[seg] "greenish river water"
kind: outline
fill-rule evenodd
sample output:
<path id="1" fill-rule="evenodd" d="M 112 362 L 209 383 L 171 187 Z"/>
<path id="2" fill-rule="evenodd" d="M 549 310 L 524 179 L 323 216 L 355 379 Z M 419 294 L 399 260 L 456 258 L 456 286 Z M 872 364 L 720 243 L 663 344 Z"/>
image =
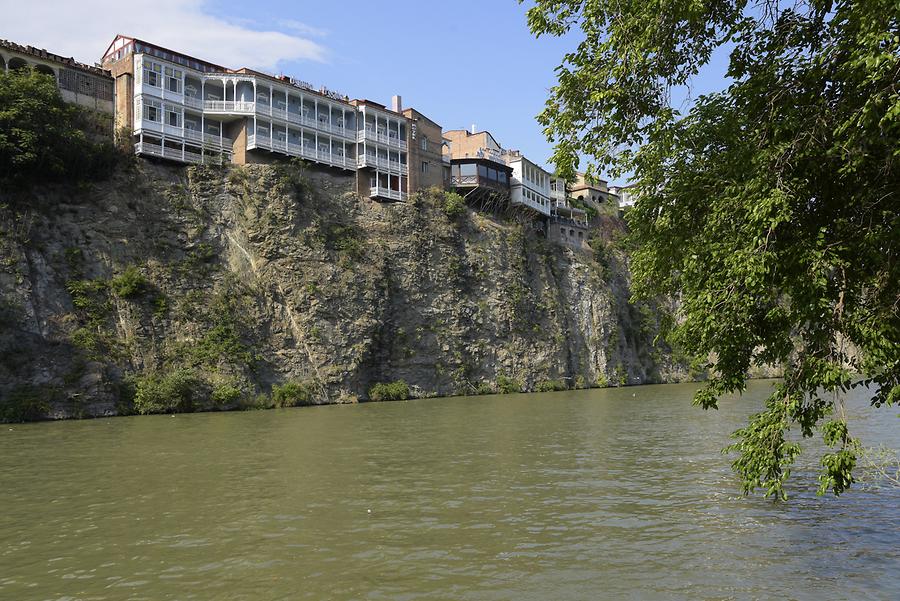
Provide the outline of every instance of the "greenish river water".
<path id="1" fill-rule="evenodd" d="M 770 383 L 756 382 L 741 401 L 725 401 L 720 411 L 707 413 L 690 406 L 691 384 L 556 393 L 463 398 L 254 412 L 141 417 L 4 426 L 0 435 L 0 600 L 251 599 L 503 600 L 636 599 L 900 599 L 900 490 L 857 491 L 835 500 L 800 491 L 789 505 L 740 496 L 721 446 L 764 397 Z M 899 446 L 896 409 L 873 410 L 858 398 L 849 403 L 855 431 L 869 442 Z"/>

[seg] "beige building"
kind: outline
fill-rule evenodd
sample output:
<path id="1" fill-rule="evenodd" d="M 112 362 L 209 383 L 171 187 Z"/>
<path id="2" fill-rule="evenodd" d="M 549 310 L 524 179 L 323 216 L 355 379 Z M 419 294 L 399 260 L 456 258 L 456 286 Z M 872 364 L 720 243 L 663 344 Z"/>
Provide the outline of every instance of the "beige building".
<path id="1" fill-rule="evenodd" d="M 600 212 L 611 210 L 617 210 L 618 206 L 618 197 L 610 192 L 607 181 L 597 178 L 589 178 L 583 173 L 577 173 L 575 182 L 569 185 L 570 195 L 577 200 L 582 202 Z"/>
<path id="2" fill-rule="evenodd" d="M 113 79 L 107 70 L 78 62 L 71 58 L 64 57 L 30 46 L 24 46 L 5 40 L 0 40 L 0 71 L 14 70 L 24 68 L 31 68 L 38 72 L 51 76 L 55 79 L 63 100 L 89 110 L 93 114 L 96 131 L 90 132 L 107 137 L 112 137 L 115 108 Z"/>
<path id="3" fill-rule="evenodd" d="M 409 185 L 408 190 L 412 192 L 432 187 L 444 188 L 448 184 L 445 180 L 445 163 L 449 166 L 451 157 L 443 155 L 444 141 L 441 126 L 433 121 L 417 110 L 412 108 L 408 108 L 400 111 L 408 119 Z M 401 108 L 399 96 L 394 98 L 395 111 Z"/>

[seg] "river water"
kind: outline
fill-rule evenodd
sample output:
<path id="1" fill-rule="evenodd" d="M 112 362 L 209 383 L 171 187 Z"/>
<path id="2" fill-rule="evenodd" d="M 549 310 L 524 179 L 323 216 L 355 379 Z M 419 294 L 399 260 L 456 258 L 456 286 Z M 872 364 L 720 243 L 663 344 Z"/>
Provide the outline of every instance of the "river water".
<path id="1" fill-rule="evenodd" d="M 691 384 L 538 394 L 476 397 L 253 412 L 139 417 L 3 426 L 0 432 L 0 600 L 251 599 L 503 600 L 636 599 L 900 599 L 900 490 L 855 491 L 837 499 L 815 497 L 810 483 L 787 504 L 741 497 L 721 447 L 765 395 L 771 383 L 757 381 L 741 399 L 725 400 L 719 412 L 704 412 L 690 406 Z M 854 431 L 870 442 L 899 446 L 896 409 L 871 410 L 862 399 L 849 399 Z"/>

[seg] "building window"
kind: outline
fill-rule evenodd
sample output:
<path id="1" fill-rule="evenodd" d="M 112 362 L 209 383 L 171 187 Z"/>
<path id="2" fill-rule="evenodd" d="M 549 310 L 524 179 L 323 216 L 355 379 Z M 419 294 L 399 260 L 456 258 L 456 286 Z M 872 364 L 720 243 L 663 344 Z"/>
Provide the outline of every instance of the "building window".
<path id="1" fill-rule="evenodd" d="M 182 89 L 182 72 L 183 71 L 169 67 L 165 67 L 166 83 L 166 90 L 176 93 L 181 93 Z"/>
<path id="2" fill-rule="evenodd" d="M 155 87 L 160 87 L 160 81 L 162 70 L 161 65 L 144 59 L 143 64 L 143 84 Z"/>
<path id="3" fill-rule="evenodd" d="M 142 119 L 149 121 L 160 123 L 161 121 L 161 108 L 160 104 L 152 101 L 144 100 L 142 103 Z"/>
<path id="4" fill-rule="evenodd" d="M 181 127 L 181 113 L 171 107 L 167 107 L 167 117 L 166 121 L 167 125 L 174 127 Z"/>
<path id="5" fill-rule="evenodd" d="M 423 174 L 428 172 L 428 162 L 426 161 L 422 161 L 421 166 L 421 171 Z"/>
<path id="6" fill-rule="evenodd" d="M 423 137 L 422 136 L 420 144 L 421 148 L 423 151 L 427 151 L 428 144 L 427 143 L 427 138 Z"/>

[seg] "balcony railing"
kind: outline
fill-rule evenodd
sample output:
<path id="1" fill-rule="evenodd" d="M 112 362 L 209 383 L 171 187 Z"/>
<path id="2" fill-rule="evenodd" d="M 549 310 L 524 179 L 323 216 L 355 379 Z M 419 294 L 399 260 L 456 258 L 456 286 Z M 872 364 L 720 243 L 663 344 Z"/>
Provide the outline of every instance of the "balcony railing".
<path id="1" fill-rule="evenodd" d="M 582 228 L 587 228 L 588 226 L 587 222 L 580 221 L 563 217 L 554 214 L 551 218 L 551 223 L 572 226 Z"/>
<path id="2" fill-rule="evenodd" d="M 451 176 L 451 185 L 458 187 L 486 187 L 509 193 L 510 190 L 508 186 L 500 182 L 475 175 L 460 175 L 458 176 Z"/>
<path id="3" fill-rule="evenodd" d="M 354 170 L 356 166 L 355 159 L 333 152 L 318 150 L 307 145 L 298 144 L 279 139 L 254 134 L 247 137 L 247 149 L 263 149 L 298 157 L 304 158 L 342 168 Z"/>
<path id="4" fill-rule="evenodd" d="M 185 128 L 183 131 L 183 137 L 188 140 L 199 142 L 208 145 L 219 147 L 231 148 L 233 145 L 233 140 L 227 137 L 210 134 Z"/>
<path id="5" fill-rule="evenodd" d="M 349 139 L 355 140 L 356 136 L 356 131 L 324 120 L 288 110 L 257 103 L 256 106 L 256 114 L 291 123 L 316 129 L 322 132 L 333 134 Z"/>
<path id="6" fill-rule="evenodd" d="M 184 105 L 190 107 L 202 110 L 204 107 L 204 101 L 200 98 L 186 95 L 183 99 Z"/>
<path id="7" fill-rule="evenodd" d="M 357 164 L 357 166 L 361 168 L 363 167 L 378 168 L 401 173 L 408 173 L 408 164 L 386 158 L 378 157 L 368 154 L 364 154 L 359 157 Z"/>
<path id="8" fill-rule="evenodd" d="M 408 194 L 399 190 L 395 190 L 385 187 L 380 186 L 370 187 L 370 198 L 383 198 L 401 201 L 407 200 Z"/>
<path id="9" fill-rule="evenodd" d="M 203 155 L 200 153 L 183 149 L 170 148 L 144 141 L 135 144 L 135 153 L 139 155 L 147 155 L 194 164 L 217 162 L 221 159 L 221 155 L 217 153 L 213 155 Z M 231 157 L 226 152 L 225 157 Z"/>
<path id="10" fill-rule="evenodd" d="M 158 122 L 146 120 L 142 120 L 137 123 L 138 126 L 134 133 L 136 134 L 142 131 L 150 131 L 162 134 L 173 139 L 182 139 L 201 144 L 208 147 L 212 147 L 218 150 L 224 148 L 228 150 L 232 147 L 233 143 L 232 139 L 225 137 L 221 138 L 217 135 L 205 134 L 195 130 L 167 125 Z"/>
<path id="11" fill-rule="evenodd" d="M 407 150 L 407 143 L 399 137 L 389 135 L 385 133 L 381 133 L 369 128 L 366 128 L 358 133 L 357 142 L 370 141 L 377 142 L 398 148 L 401 150 Z"/>
<path id="12" fill-rule="evenodd" d="M 248 114 L 254 114 L 256 103 L 249 101 L 229 101 L 205 100 L 203 104 L 203 110 L 208 112 L 221 113 Z"/>
<path id="13" fill-rule="evenodd" d="M 543 205 L 540 203 L 522 196 L 520 199 L 514 200 L 513 199 L 512 204 L 517 205 L 523 205 L 528 207 L 538 212 L 550 216 L 550 211 L 549 202 L 547 205 Z"/>

